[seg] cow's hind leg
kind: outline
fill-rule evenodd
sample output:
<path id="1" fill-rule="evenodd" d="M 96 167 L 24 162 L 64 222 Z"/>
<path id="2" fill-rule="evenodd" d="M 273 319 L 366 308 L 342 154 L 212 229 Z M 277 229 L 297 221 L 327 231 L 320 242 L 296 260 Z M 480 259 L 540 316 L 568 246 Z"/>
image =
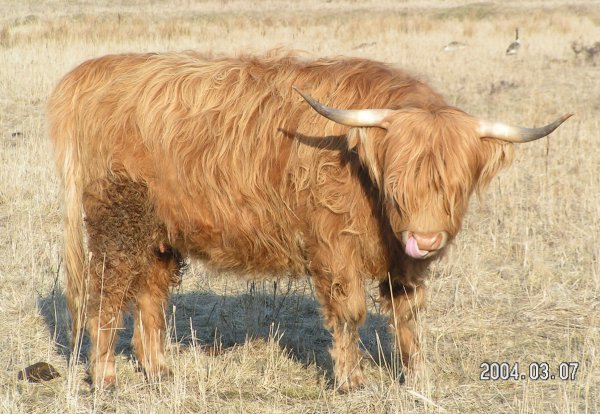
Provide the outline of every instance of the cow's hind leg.
<path id="1" fill-rule="evenodd" d="M 390 315 L 390 323 L 395 334 L 396 342 L 401 358 L 403 365 L 408 368 L 414 367 L 417 361 L 420 348 L 418 340 L 416 336 L 416 325 L 415 321 L 418 310 L 424 306 L 425 302 L 425 287 L 422 285 L 414 286 L 406 285 L 394 279 L 386 279 L 380 283 L 380 291 L 383 309 Z"/>
<path id="2" fill-rule="evenodd" d="M 139 286 L 135 300 L 135 321 L 133 343 L 137 359 L 142 366 L 147 376 L 152 379 L 158 379 L 170 376 L 171 372 L 166 362 L 164 354 L 165 326 L 165 314 L 168 298 L 168 292 L 170 285 L 178 283 L 183 262 L 179 253 L 163 241 L 157 241 L 152 259 L 148 277 L 139 281 Z"/>
<path id="3" fill-rule="evenodd" d="M 338 272 L 334 273 L 315 269 L 312 273 L 317 295 L 321 305 L 326 327 L 333 334 L 333 343 L 330 352 L 332 358 L 335 378 L 340 390 L 347 391 L 363 384 L 363 375 L 361 365 L 362 356 L 357 344 L 359 338 L 358 327 L 364 322 L 366 315 L 366 303 L 364 289 L 362 281 L 358 275 L 352 272 L 348 273 Z"/>

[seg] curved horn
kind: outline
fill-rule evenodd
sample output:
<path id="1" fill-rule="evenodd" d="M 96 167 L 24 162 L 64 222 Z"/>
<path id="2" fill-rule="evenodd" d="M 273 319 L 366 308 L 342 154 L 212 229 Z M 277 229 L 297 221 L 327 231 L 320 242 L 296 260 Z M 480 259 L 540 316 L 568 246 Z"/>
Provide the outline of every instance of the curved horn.
<path id="1" fill-rule="evenodd" d="M 573 113 L 569 113 L 564 115 L 553 122 L 545 126 L 537 128 L 528 128 L 508 125 L 503 123 L 481 120 L 479 126 L 479 131 L 480 137 L 494 138 L 515 143 L 520 143 L 532 141 L 546 136 L 551 133 L 567 119 L 573 115 Z"/>
<path id="2" fill-rule="evenodd" d="M 384 119 L 395 111 L 388 109 L 372 109 L 350 110 L 344 110 L 328 107 L 322 104 L 309 95 L 300 90 L 296 86 L 292 86 L 308 103 L 314 110 L 323 116 L 337 123 L 353 127 L 378 127 L 386 129 L 387 125 Z"/>

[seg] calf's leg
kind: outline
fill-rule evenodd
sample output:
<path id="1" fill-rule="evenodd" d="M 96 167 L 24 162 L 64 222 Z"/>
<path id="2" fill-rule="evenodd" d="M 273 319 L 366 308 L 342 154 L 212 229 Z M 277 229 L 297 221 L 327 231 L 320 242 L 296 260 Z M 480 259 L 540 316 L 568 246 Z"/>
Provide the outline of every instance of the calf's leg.
<path id="1" fill-rule="evenodd" d="M 129 302 L 131 295 L 131 287 L 135 273 L 132 272 L 129 254 L 122 249 L 122 240 L 115 225 L 124 223 L 119 218 L 120 214 L 115 210 L 112 202 L 103 197 L 101 183 L 97 183 L 84 193 L 83 204 L 86 215 L 86 224 L 88 236 L 88 246 L 90 253 L 88 298 L 86 311 L 87 327 L 91 342 L 90 363 L 90 373 L 95 387 L 112 386 L 116 381 L 116 375 L 114 350 L 122 320 L 122 312 Z"/>
<path id="2" fill-rule="evenodd" d="M 122 310 L 128 308 L 132 302 L 135 306 L 135 324 L 133 341 L 136 354 L 142 366 L 151 377 L 169 372 L 164 360 L 165 310 L 167 302 L 169 285 L 178 283 L 181 260 L 179 255 L 166 245 L 167 235 L 163 225 L 158 224 L 147 197 L 147 187 L 117 175 L 88 186 L 83 197 L 89 248 L 91 254 L 90 271 L 89 303 L 87 311 L 88 329 L 92 344 L 90 359 L 90 369 L 95 386 L 111 385 L 116 381 L 114 351 L 118 329 L 120 329 Z"/>
<path id="3" fill-rule="evenodd" d="M 156 378 L 167 377 L 171 375 L 171 371 L 167 365 L 164 353 L 166 308 L 168 300 L 169 286 L 178 283 L 178 278 L 182 262 L 180 255 L 165 243 L 160 241 L 147 278 L 140 280 L 135 303 L 135 319 L 133 345 L 138 360 L 149 378 Z"/>
<path id="4" fill-rule="evenodd" d="M 90 301 L 88 312 L 90 316 L 87 327 L 90 337 L 91 346 L 90 359 L 90 372 L 94 385 L 101 388 L 114 386 L 116 379 L 116 372 L 114 350 L 118 335 L 118 331 L 121 327 L 122 319 L 122 301 L 115 295 L 108 295 L 100 293 L 94 289 L 91 294 L 100 296 L 100 300 Z"/>

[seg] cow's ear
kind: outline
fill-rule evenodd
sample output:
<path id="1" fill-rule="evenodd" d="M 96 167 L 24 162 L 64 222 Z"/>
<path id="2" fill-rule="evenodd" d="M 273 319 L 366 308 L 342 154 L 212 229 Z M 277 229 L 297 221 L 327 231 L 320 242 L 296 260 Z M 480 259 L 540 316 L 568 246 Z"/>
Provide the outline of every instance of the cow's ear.
<path id="1" fill-rule="evenodd" d="M 360 138 L 356 128 L 351 128 L 348 133 L 347 136 L 347 142 L 348 150 L 351 151 L 356 151 L 358 145 L 360 141 Z"/>
<path id="2" fill-rule="evenodd" d="M 505 142 L 494 139 L 481 139 L 480 168 L 480 172 L 476 188 L 478 195 L 482 194 L 496 174 L 503 168 L 507 167 L 512 162 L 514 155 L 513 145 Z"/>
<path id="3" fill-rule="evenodd" d="M 377 152 L 376 147 L 377 142 L 381 141 L 381 137 L 376 134 L 385 134 L 385 131 L 377 128 L 350 128 L 346 136 L 348 148 L 349 151 L 353 151 L 357 154 L 361 164 L 368 171 L 369 175 L 377 187 L 381 188 L 382 179 L 381 170 L 381 161 L 376 157 Z"/>

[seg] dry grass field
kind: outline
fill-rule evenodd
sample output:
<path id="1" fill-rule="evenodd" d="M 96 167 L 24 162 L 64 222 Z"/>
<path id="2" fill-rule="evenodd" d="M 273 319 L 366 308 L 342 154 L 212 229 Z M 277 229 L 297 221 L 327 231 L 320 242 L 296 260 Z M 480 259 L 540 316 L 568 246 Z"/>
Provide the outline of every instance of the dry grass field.
<path id="1" fill-rule="evenodd" d="M 600 40 L 600 8 L 596 1 L 531 0 L 476 3 L 462 0 L 327 0 L 285 1 L 195 0 L 94 2 L 87 0 L 0 0 L 0 238 L 4 246 L 0 252 L 0 413 L 176 413 L 213 412 L 284 413 L 342 412 L 365 413 L 599 413 L 600 404 L 600 55 L 594 60 L 573 54 L 570 42 L 580 40 L 588 46 Z M 180 287 L 173 291 L 169 319 L 168 357 L 175 373 L 173 380 L 149 385 L 131 357 L 132 321 L 127 319 L 117 350 L 119 383 L 116 392 L 93 392 L 86 380 L 84 355 L 77 364 L 68 351 L 68 321 L 63 294 L 61 202 L 45 120 L 46 99 L 62 75 L 82 61 L 107 53 L 196 49 L 221 54 L 264 51 L 276 46 L 305 50 L 309 56 L 355 55 L 384 61 L 406 68 L 434 86 L 449 102 L 479 116 L 525 126 L 539 126 L 568 111 L 576 114 L 552 135 L 534 143 L 518 145 L 514 165 L 499 174 L 481 200 L 474 198 L 464 226 L 446 258 L 431 269 L 427 308 L 420 316 L 420 335 L 425 361 L 420 370 L 401 383 L 385 318 L 381 314 L 374 285 L 367 285 L 370 317 L 361 332 L 368 386 L 348 394 L 337 393 L 331 383 L 330 335 L 324 330 L 311 284 L 307 279 L 250 281 L 239 275 L 210 274 L 200 263 L 192 263 Z M 518 363 L 524 373 L 532 362 L 546 362 L 555 374 L 561 362 L 578 362 L 579 368 L 574 379 L 480 381 L 482 362 Z M 18 371 L 39 360 L 52 364 L 62 376 L 39 385 L 17 380 Z M 523 46 L 515 57 L 504 54 L 518 26 Z M 442 48 L 453 40 L 467 45 L 449 53 Z"/>

